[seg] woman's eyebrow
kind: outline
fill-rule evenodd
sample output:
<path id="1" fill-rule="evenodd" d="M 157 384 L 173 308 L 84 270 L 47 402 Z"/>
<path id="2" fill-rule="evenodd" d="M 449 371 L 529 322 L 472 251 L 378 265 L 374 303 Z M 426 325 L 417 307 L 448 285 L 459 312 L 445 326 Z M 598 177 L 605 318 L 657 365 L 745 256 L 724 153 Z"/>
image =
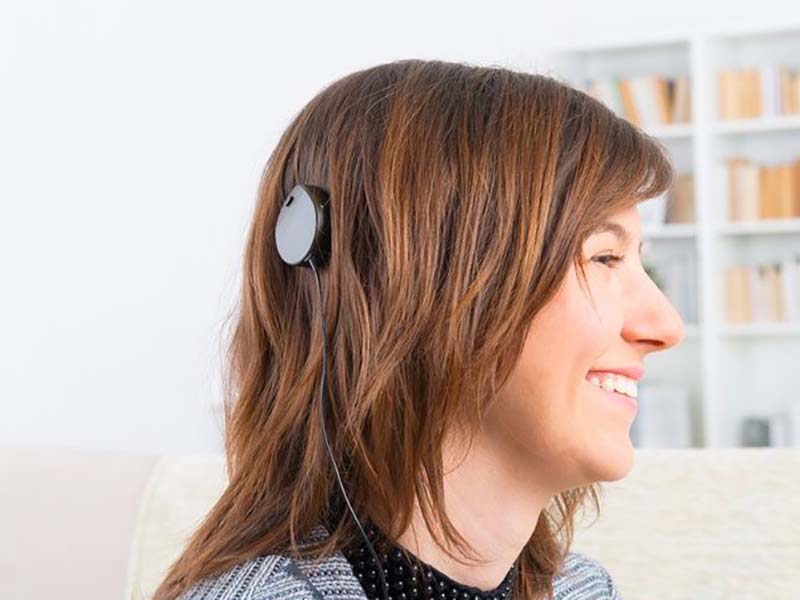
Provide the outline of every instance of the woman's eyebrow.
<path id="1" fill-rule="evenodd" d="M 616 222 L 608 221 L 604 221 L 598 225 L 598 227 L 592 231 L 592 234 L 599 234 L 609 232 L 615 235 L 621 243 L 627 246 L 630 242 L 630 236 L 626 228 Z M 641 256 L 644 241 L 640 241 L 638 251 Z"/>

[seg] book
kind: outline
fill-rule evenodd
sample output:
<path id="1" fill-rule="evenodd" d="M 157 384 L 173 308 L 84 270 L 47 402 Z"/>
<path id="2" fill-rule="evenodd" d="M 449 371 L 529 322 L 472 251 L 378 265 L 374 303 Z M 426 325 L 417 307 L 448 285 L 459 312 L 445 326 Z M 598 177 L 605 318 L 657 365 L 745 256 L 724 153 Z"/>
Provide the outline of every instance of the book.
<path id="1" fill-rule="evenodd" d="M 770 219 L 800 218 L 800 157 L 776 164 L 758 164 L 741 155 L 732 155 L 723 159 L 720 171 L 716 175 L 718 187 L 726 200 L 729 221 L 750 221 Z"/>
<path id="2" fill-rule="evenodd" d="M 694 206 L 694 178 L 692 173 L 683 173 L 676 176 L 674 185 L 668 193 L 665 220 L 666 223 L 691 223 L 695 221 Z"/>
<path id="3" fill-rule="evenodd" d="M 792 322 L 800 322 L 800 254 L 793 257 L 785 257 L 780 264 L 781 292 L 785 315 L 785 320 Z"/>
<path id="4" fill-rule="evenodd" d="M 768 419 L 763 417 L 746 417 L 741 421 L 740 428 L 740 445 L 746 447 L 758 447 L 769 446 L 770 438 Z"/>
<path id="5" fill-rule="evenodd" d="M 717 69 L 717 112 L 720 120 L 772 117 L 800 112 L 800 73 L 797 68 L 773 62 L 763 62 L 757 65 L 737 68 L 729 66 Z"/>
<path id="6" fill-rule="evenodd" d="M 725 268 L 723 273 L 724 307 L 726 321 L 731 323 L 800 321 L 800 254 L 795 254 L 772 261 L 751 265 L 736 265 Z"/>
<path id="7" fill-rule="evenodd" d="M 688 74 L 683 74 L 673 77 L 651 74 L 628 77 L 610 77 L 585 80 L 585 91 L 602 102 L 618 115 L 626 119 L 638 127 L 690 122 L 692 114 L 691 107 L 691 80 Z"/>
<path id="8" fill-rule="evenodd" d="M 692 121 L 691 98 L 690 90 L 691 86 L 691 81 L 688 74 L 682 74 L 675 80 L 673 98 L 673 117 L 672 121 L 676 123 L 687 123 Z"/>

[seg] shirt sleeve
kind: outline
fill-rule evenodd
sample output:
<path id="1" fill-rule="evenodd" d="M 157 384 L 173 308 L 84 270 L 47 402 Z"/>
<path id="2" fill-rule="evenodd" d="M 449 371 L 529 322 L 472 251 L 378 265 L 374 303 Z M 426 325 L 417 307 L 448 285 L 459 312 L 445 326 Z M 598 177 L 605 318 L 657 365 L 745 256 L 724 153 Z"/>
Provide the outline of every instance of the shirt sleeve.
<path id="1" fill-rule="evenodd" d="M 559 578 L 554 580 L 554 587 L 555 595 L 558 600 L 577 600 L 591 597 L 596 600 L 623 600 L 619 587 L 603 564 L 597 560 L 585 554 L 573 551 L 568 554 L 566 572 Z"/>
<path id="2" fill-rule="evenodd" d="M 597 563 L 601 570 L 605 578 L 608 591 L 608 600 L 622 600 L 622 597 L 618 587 L 615 582 L 606 568 L 599 563 Z"/>
<path id="3" fill-rule="evenodd" d="M 610 595 L 610 600 L 622 600 L 622 598 L 618 588 L 613 580 L 609 574 L 608 583 Z"/>
<path id="4" fill-rule="evenodd" d="M 597 571 L 600 575 L 603 582 L 604 581 L 607 594 L 602 595 L 603 600 L 622 600 L 622 596 L 618 586 L 605 566 L 596 559 L 588 557 L 584 557 Z"/>

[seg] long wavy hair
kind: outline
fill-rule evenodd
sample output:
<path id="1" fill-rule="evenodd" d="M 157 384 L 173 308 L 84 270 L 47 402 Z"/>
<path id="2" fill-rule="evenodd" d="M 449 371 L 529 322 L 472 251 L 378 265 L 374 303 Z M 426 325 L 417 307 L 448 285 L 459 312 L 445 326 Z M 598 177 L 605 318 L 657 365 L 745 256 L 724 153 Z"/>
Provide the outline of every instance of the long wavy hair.
<path id="1" fill-rule="evenodd" d="M 361 521 L 369 519 L 393 541 L 409 527 L 415 496 L 436 540 L 474 558 L 474 551 L 444 513 L 442 441 L 456 423 L 468 425 L 474 432 L 518 361 L 531 320 L 554 295 L 573 262 L 584 282 L 581 243 L 606 216 L 666 191 L 674 181 L 673 164 L 661 143 L 614 113 L 601 102 L 553 76 L 464 63 L 410 59 L 381 64 L 349 74 L 323 88 L 292 119 L 265 165 L 243 257 L 241 294 L 227 352 L 224 409 L 227 487 L 198 527 L 156 591 L 154 600 L 171 600 L 203 578 L 259 555 L 278 554 L 317 559 L 333 554 L 358 539 L 359 532 L 343 503 L 324 443 L 319 416 L 322 309 L 329 349 L 327 430 L 350 500 Z M 591 501 L 599 516 L 599 483 L 558 493 L 541 513 L 530 538 L 518 557 L 514 597 L 529 599 L 552 597 L 552 578 L 560 573 L 571 544 L 576 513 Z M 314 272 L 284 265 L 274 244 L 274 227 L 282 202 L 297 182 L 319 186 L 330 192 L 331 262 L 320 272 L 325 306 L 318 306 Z M 318 523 L 332 524 L 329 537 L 311 545 L 297 545 Z"/>

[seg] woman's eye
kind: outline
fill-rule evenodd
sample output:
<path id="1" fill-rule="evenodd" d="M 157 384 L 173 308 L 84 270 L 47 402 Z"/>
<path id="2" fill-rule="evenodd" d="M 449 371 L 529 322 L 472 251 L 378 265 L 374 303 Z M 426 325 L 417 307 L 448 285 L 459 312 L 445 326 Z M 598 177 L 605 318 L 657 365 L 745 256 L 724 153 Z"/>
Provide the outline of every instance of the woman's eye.
<path id="1" fill-rule="evenodd" d="M 624 255 L 618 255 L 610 254 L 597 257 L 593 259 L 607 266 L 611 264 L 613 269 L 613 265 L 618 265 L 624 261 Z"/>

